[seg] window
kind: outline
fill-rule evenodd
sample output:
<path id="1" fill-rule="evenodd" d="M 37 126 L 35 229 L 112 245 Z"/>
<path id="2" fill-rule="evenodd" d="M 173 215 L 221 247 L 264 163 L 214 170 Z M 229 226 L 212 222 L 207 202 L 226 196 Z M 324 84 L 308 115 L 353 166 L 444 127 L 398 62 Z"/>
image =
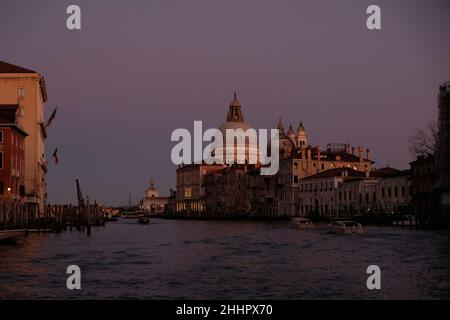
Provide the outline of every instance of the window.
<path id="1" fill-rule="evenodd" d="M 185 188 L 185 198 L 191 198 L 192 196 L 192 189 L 190 188 Z"/>
<path id="2" fill-rule="evenodd" d="M 0 143 L 3 143 L 3 130 L 0 130 Z"/>
<path id="3" fill-rule="evenodd" d="M 0 151 L 0 169 L 3 169 L 3 151 Z"/>
<path id="4" fill-rule="evenodd" d="M 294 175 L 294 183 L 297 184 L 298 182 L 298 176 L 296 175 Z"/>
<path id="5" fill-rule="evenodd" d="M 24 185 L 20 185 L 19 190 L 20 190 L 19 193 L 20 191 L 20 196 L 25 196 L 25 186 Z"/>
<path id="6" fill-rule="evenodd" d="M 0 195 L 3 195 L 4 191 L 4 188 L 3 181 L 0 181 Z"/>
<path id="7" fill-rule="evenodd" d="M 23 98 L 25 95 L 25 88 L 23 87 L 18 87 L 17 91 L 17 95 L 19 98 Z"/>

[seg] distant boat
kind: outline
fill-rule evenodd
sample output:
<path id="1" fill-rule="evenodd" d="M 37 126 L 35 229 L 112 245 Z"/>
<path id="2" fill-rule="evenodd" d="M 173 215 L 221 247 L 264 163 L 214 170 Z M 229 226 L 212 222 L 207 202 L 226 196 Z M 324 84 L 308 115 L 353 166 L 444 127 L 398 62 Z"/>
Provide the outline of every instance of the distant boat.
<path id="1" fill-rule="evenodd" d="M 399 219 L 395 221 L 392 222 L 393 225 L 404 226 L 415 226 L 417 223 L 416 217 L 412 215 L 404 215 Z"/>
<path id="2" fill-rule="evenodd" d="M 139 217 L 138 223 L 141 224 L 149 224 L 150 222 L 150 218 L 148 217 L 141 217 L 140 219 Z"/>
<path id="3" fill-rule="evenodd" d="M 25 229 L 14 229 L 12 230 L 0 230 L 0 241 L 14 241 L 19 239 L 25 236 L 27 232 L 27 230 Z"/>
<path id="4" fill-rule="evenodd" d="M 127 219 L 136 219 L 140 218 L 144 216 L 144 213 L 139 211 L 130 211 L 126 212 L 124 212 L 123 211 L 122 218 Z"/>
<path id="5" fill-rule="evenodd" d="M 301 217 L 292 217 L 291 219 L 291 223 L 296 227 L 299 229 L 310 229 L 315 227 L 314 223 L 309 219 Z"/>
<path id="6" fill-rule="evenodd" d="M 329 228 L 331 232 L 347 234 L 361 234 L 363 231 L 362 226 L 360 223 L 353 221 L 346 221 L 334 220 L 329 224 Z"/>
<path id="7" fill-rule="evenodd" d="M 36 228 L 32 228 L 30 229 L 31 228 L 27 229 L 28 233 L 32 232 L 37 233 L 43 232 L 43 233 L 47 232 L 51 232 L 54 230 L 51 228 L 40 228 L 42 229 Z"/>

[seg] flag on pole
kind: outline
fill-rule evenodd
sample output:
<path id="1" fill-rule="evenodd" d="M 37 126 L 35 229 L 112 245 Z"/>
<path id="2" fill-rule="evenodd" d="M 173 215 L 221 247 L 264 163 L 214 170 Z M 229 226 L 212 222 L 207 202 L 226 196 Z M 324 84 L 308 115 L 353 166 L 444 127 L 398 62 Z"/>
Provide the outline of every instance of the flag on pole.
<path id="1" fill-rule="evenodd" d="M 57 109 L 57 107 L 55 107 L 54 111 L 53 111 L 48 120 L 46 124 L 46 127 L 49 127 L 55 118 Z"/>
<path id="2" fill-rule="evenodd" d="M 58 148 L 56 148 L 53 153 L 53 155 L 52 155 L 55 162 L 57 164 L 59 159 L 58 158 L 58 154 L 57 156 L 58 150 Z"/>

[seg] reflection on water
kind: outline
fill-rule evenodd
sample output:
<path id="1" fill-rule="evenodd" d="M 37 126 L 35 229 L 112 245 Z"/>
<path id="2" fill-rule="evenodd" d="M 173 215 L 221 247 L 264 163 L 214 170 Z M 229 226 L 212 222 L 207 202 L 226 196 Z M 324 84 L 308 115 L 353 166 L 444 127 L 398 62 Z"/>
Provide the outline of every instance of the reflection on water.
<path id="1" fill-rule="evenodd" d="M 186 221 L 153 219 L 149 225 L 139 225 L 135 220 L 123 220 L 93 229 L 91 237 L 75 231 L 58 234 L 31 235 L 15 245 L 0 245 L 0 298 L 70 299 L 75 298 L 145 298 L 162 299 L 166 298 L 215 299 L 351 299 L 446 299 L 450 298 L 450 236 L 449 232 L 423 231 L 385 227 L 367 227 L 364 234 L 355 236 L 330 234 L 322 230 L 298 230 L 290 227 L 287 222 L 199 221 Z M 82 290 L 66 290 L 66 267 L 72 264 L 80 265 L 82 273 Z M 366 286 L 366 268 L 372 264 L 380 265 L 382 275 L 382 290 L 369 291 Z"/>

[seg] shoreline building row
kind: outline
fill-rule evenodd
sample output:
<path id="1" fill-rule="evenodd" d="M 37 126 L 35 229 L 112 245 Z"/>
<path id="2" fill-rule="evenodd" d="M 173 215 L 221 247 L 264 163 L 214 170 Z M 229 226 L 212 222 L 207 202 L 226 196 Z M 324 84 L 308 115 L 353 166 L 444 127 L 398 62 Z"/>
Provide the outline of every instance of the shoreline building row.
<path id="1" fill-rule="evenodd" d="M 373 161 L 369 159 L 370 151 L 361 146 L 356 148 L 346 144 L 329 144 L 323 149 L 319 146 L 311 146 L 308 142 L 307 132 L 301 121 L 295 132 L 291 125 L 286 132 L 280 118 L 277 126 L 279 133 L 279 150 L 280 160 L 278 173 L 272 176 L 260 176 L 260 164 L 232 164 L 194 164 L 180 165 L 176 170 L 176 205 L 171 214 L 181 217 L 254 217 L 258 216 L 273 217 L 286 217 L 299 215 L 301 211 L 300 183 L 302 179 L 319 173 L 338 168 L 348 168 L 363 173 L 372 171 Z M 241 104 L 236 95 L 230 103 L 226 121 L 220 128 L 223 133 L 227 129 L 241 129 L 245 131 L 251 127 L 244 119 Z M 258 152 L 257 146 L 251 145 L 251 141 L 246 141 L 246 151 L 245 157 L 247 161 L 252 152 Z"/>

